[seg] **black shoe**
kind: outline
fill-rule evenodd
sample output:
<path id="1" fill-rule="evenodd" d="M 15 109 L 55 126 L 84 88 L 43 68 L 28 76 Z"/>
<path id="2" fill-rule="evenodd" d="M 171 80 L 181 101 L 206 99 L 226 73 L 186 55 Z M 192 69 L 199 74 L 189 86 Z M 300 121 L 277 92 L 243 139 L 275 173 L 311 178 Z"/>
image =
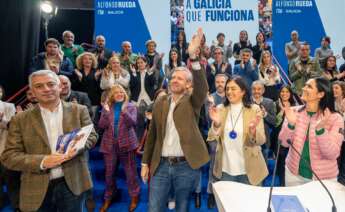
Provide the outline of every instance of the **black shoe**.
<path id="1" fill-rule="evenodd" d="M 207 202 L 208 209 L 212 209 L 215 208 L 215 199 L 213 194 L 208 194 L 208 202 L 207 200 L 208 204 Z"/>
<path id="2" fill-rule="evenodd" d="M 195 208 L 199 209 L 201 206 L 201 193 L 195 193 Z"/>

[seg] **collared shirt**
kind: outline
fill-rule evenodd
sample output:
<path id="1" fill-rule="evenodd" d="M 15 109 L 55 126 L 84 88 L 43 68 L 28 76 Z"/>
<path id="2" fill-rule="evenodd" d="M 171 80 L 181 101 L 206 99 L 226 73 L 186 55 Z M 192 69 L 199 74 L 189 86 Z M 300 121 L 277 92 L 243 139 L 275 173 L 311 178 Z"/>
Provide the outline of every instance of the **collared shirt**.
<path id="1" fill-rule="evenodd" d="M 56 147 L 57 141 L 59 136 L 63 134 L 63 110 L 61 100 L 59 104 L 54 110 L 55 111 L 51 111 L 40 106 L 39 105 L 41 114 L 44 124 L 47 135 L 51 150 L 51 153 L 56 153 Z M 64 174 L 61 166 L 52 169 L 50 169 L 50 179 L 55 179 L 64 176 Z"/>
<path id="2" fill-rule="evenodd" d="M 244 142 L 243 137 L 243 106 L 242 102 L 238 104 L 231 104 L 231 107 L 226 119 L 224 131 L 224 150 L 222 158 L 223 163 L 222 167 L 222 171 L 234 176 L 246 174 L 243 147 Z M 233 130 L 237 133 L 237 138 L 233 139 L 229 137 L 229 133 Z M 232 122 L 230 121 L 232 116 Z M 237 117 L 239 119 L 236 121 Z"/>
<path id="3" fill-rule="evenodd" d="M 178 99 L 175 103 L 172 99 L 171 101 L 167 118 L 166 127 L 165 138 L 164 136 L 162 151 L 162 156 L 165 157 L 171 156 L 178 157 L 184 156 L 180 143 L 180 138 L 178 133 L 176 129 L 173 117 L 173 113 L 177 102 L 178 102 Z"/>
<path id="4" fill-rule="evenodd" d="M 148 105 L 150 105 L 152 102 L 150 98 L 145 89 L 145 78 L 146 74 L 149 74 L 145 72 L 147 71 L 143 72 L 140 72 L 140 76 L 141 84 L 140 92 L 137 103 L 139 107 L 140 102 L 143 100 Z"/>

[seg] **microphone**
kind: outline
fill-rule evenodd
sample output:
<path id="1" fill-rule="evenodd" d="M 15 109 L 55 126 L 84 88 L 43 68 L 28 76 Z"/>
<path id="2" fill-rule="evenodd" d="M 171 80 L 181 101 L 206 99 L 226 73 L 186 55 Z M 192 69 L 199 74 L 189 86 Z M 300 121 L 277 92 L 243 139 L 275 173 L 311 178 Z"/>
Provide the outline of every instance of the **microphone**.
<path id="1" fill-rule="evenodd" d="M 315 176 L 322 186 L 326 191 L 330 198 L 332 202 L 332 212 L 337 212 L 337 208 L 336 208 L 334 200 L 329 190 L 328 189 L 319 177 L 313 170 L 310 164 L 303 158 L 302 157 L 301 153 L 294 147 L 292 141 L 289 139 L 287 139 L 287 143 L 289 144 L 293 151 L 294 151 L 299 155 L 300 159 L 302 159 L 304 163 L 308 164 L 309 169 L 310 169 L 314 176 Z"/>
<path id="2" fill-rule="evenodd" d="M 274 168 L 272 180 L 270 188 L 269 197 L 268 205 L 267 208 L 267 212 L 271 212 L 272 211 L 271 209 L 272 193 L 274 185 L 276 174 L 277 166 L 280 153 L 281 142 L 282 141 L 278 140 L 278 146 L 277 151 L 276 160 Z"/>

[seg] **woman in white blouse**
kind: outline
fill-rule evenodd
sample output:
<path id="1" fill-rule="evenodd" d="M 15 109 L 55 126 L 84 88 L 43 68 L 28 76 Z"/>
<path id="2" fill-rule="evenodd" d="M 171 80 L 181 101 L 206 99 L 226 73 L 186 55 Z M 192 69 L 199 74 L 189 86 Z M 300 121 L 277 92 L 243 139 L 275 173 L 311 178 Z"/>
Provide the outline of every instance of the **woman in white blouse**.
<path id="1" fill-rule="evenodd" d="M 212 125 L 209 131 L 208 141 L 216 140 L 218 142 L 215 159 L 213 174 L 218 180 L 232 181 L 255 185 L 259 185 L 268 174 L 266 164 L 262 154 L 260 146 L 266 142 L 263 121 L 263 115 L 258 105 L 251 104 L 249 90 L 245 82 L 241 77 L 235 77 L 228 80 L 226 84 L 226 99 L 224 103 L 216 107 L 209 108 L 209 115 L 212 121 Z"/>
<path id="2" fill-rule="evenodd" d="M 129 72 L 121 67 L 120 62 L 118 56 L 113 56 L 108 60 L 108 64 L 104 70 L 101 79 L 100 85 L 101 89 L 106 90 L 110 89 L 114 84 L 119 84 L 123 86 L 128 93 L 128 90 L 130 78 Z"/>
<path id="3" fill-rule="evenodd" d="M 264 97 L 272 99 L 273 101 L 277 101 L 278 99 L 278 90 L 275 86 L 281 82 L 279 70 L 277 66 L 272 63 L 272 56 L 270 52 L 271 51 L 266 50 L 262 52 L 259 67 L 259 80 L 263 82 L 265 86 L 265 92 L 263 95 Z"/>

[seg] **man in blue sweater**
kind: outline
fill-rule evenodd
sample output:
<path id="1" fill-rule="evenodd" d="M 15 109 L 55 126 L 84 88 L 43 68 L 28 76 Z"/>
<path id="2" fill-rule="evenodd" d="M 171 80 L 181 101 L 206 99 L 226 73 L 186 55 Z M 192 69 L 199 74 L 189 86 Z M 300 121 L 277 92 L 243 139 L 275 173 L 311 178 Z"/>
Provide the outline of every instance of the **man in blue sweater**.
<path id="1" fill-rule="evenodd" d="M 252 56 L 252 52 L 250 49 L 246 48 L 240 51 L 240 54 L 241 62 L 234 67 L 233 75 L 237 75 L 242 77 L 246 82 L 248 87 L 251 87 L 253 81 L 258 80 L 258 68 L 255 60 L 254 59 L 252 63 L 250 60 L 250 59 Z"/>

